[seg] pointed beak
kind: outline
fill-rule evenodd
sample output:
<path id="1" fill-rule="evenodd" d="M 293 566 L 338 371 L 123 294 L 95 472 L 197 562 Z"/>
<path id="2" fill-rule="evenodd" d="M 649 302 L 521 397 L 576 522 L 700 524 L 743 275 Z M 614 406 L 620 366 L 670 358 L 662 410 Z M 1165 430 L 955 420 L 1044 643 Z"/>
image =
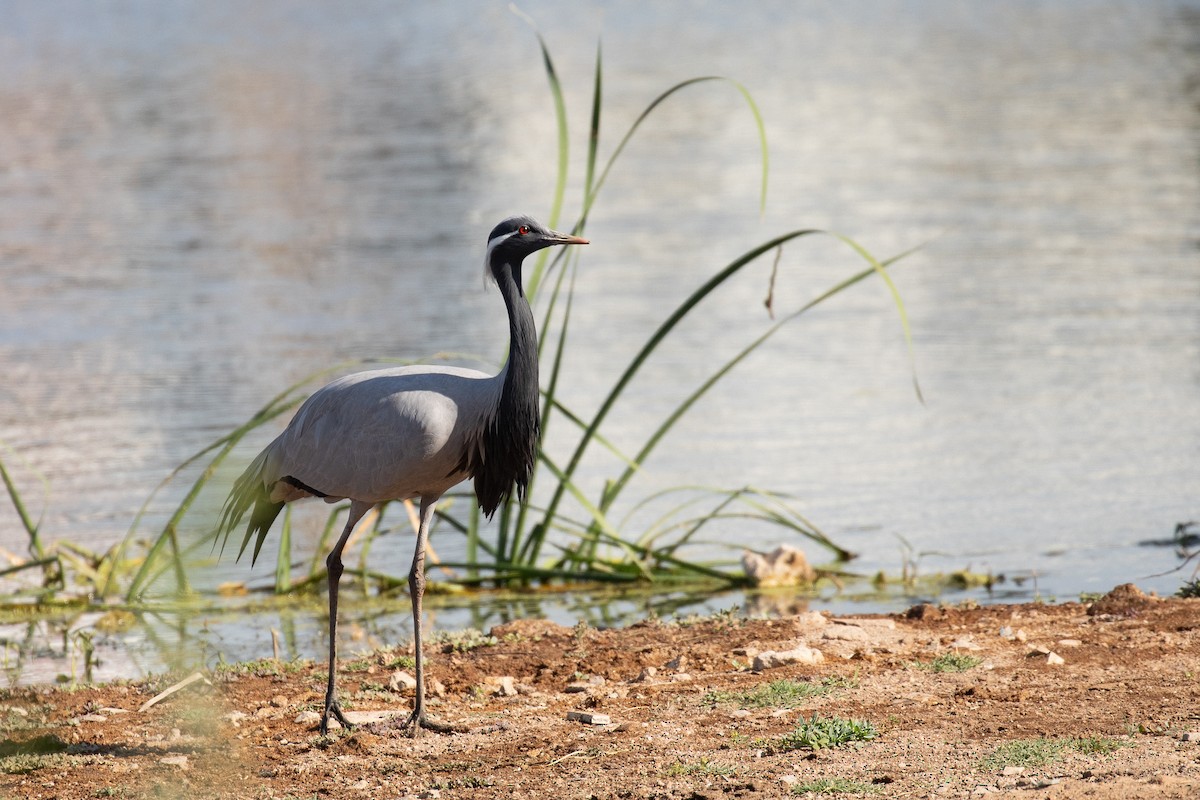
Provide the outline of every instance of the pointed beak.
<path id="1" fill-rule="evenodd" d="M 545 240 L 548 245 L 563 245 L 586 244 L 590 243 L 588 239 L 576 236 L 555 231 L 551 231 L 549 236 Z"/>

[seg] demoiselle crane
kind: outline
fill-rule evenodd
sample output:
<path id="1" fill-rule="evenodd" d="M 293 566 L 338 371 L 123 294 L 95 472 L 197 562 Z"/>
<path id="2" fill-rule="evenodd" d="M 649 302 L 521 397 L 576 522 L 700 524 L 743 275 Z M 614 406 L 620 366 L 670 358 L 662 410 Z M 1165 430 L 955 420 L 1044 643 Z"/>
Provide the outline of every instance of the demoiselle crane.
<path id="1" fill-rule="evenodd" d="M 522 287 L 521 270 L 524 257 L 551 245 L 588 244 L 587 239 L 550 230 L 528 216 L 514 216 L 499 223 L 488 236 L 484 268 L 497 284 L 507 309 L 510 336 L 508 360 L 497 375 L 450 366 L 412 366 L 366 371 L 336 379 L 308 397 L 284 431 L 259 454 L 237 480 L 224 506 L 220 524 L 225 540 L 249 510 L 249 522 L 238 558 L 254 538 L 252 559 L 256 559 L 270 527 L 286 503 L 313 496 L 328 502 L 351 501 L 344 530 L 326 558 L 329 601 L 329 670 L 320 733 L 327 734 L 330 716 L 350 728 L 338 702 L 335 685 L 338 588 L 343 569 L 342 552 L 357 523 L 375 504 L 420 497 L 419 526 L 409 581 L 414 629 L 416 694 L 413 710 L 405 725 L 416 735 L 423 727 L 442 730 L 446 727 L 426 718 L 422 642 L 422 602 L 427 538 L 436 503 L 449 488 L 472 478 L 481 510 L 490 518 L 515 490 L 522 500 L 533 469 L 540 429 L 537 338 L 534 318 Z"/>

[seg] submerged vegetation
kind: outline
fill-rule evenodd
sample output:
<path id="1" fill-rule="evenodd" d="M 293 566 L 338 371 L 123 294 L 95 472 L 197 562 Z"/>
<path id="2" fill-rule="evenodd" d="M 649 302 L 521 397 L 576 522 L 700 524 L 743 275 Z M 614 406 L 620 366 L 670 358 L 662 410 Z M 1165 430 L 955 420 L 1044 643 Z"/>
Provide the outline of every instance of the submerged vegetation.
<path id="1" fill-rule="evenodd" d="M 795 510 L 788 496 L 763 488 L 682 486 L 643 497 L 621 518 L 616 517 L 617 501 L 631 489 L 646 461 L 693 406 L 745 360 L 803 314 L 870 277 L 879 277 L 892 294 L 904 337 L 912 347 L 904 307 L 886 269 L 906 254 L 880 260 L 859 244 L 837 233 L 798 228 L 747 248 L 741 256 L 717 268 L 666 316 L 629 363 L 619 370 L 595 411 L 583 413 L 564 405 L 558 382 L 568 356 L 578 250 L 543 251 L 527 277 L 527 292 L 539 317 L 543 386 L 542 431 L 570 456 L 561 463 L 541 450 L 526 504 L 510 500 L 487 525 L 468 487 L 447 496 L 436 512 L 440 534 L 463 536 L 463 561 L 439 565 L 455 571 L 452 577 L 436 576 L 442 589 L 522 589 L 537 585 L 741 585 L 746 579 L 735 561 L 707 562 L 690 555 L 713 524 L 733 520 L 742 525 L 772 525 L 784 539 L 798 537 L 825 552 L 827 561 L 842 562 L 854 556 Z M 245 437 L 295 409 L 316 385 L 367 362 L 351 360 L 309 376 L 272 397 L 252 417 L 179 465 L 150 493 L 123 540 L 104 553 L 91 553 L 64 541 L 47 546 L 1 456 L 0 475 L 28 541 L 29 557 L 0 572 L 0 577 L 40 572 L 32 595 L 41 605 L 105 603 L 129 611 L 161 609 L 175 598 L 195 597 L 189 575 L 195 564 L 210 559 L 216 542 L 211 502 L 197 502 L 223 496 L 226 463 Z M 633 453 L 619 449 L 605 433 L 607 420 L 652 355 L 668 342 L 677 327 L 751 264 L 765 257 L 777 259 L 770 278 L 773 286 L 783 245 L 814 236 L 832 237 L 862 259 L 863 266 L 796 309 L 773 316 L 768 326 L 691 390 L 657 425 Z M 682 91 L 710 83 L 734 88 L 755 125 L 761 149 L 761 205 L 766 203 L 769 161 L 764 122 L 747 88 L 725 77 L 700 77 L 680 82 L 658 95 L 633 122 L 605 161 L 600 158 L 603 62 L 597 49 L 580 214 L 566 229 L 581 235 L 609 175 L 628 144 L 658 107 Z M 276 534 L 276 566 L 270 590 L 279 595 L 318 591 L 324 586 L 324 555 L 347 506 L 333 506 L 311 552 L 299 553 L 289 507 Z M 371 566 L 370 551 L 377 537 L 405 527 L 414 517 L 411 505 L 395 503 L 373 511 L 356 532 L 359 559 L 345 571 L 379 592 L 404 588 L 408 576 L 384 573 Z M 569 132 L 563 89 L 547 46 L 538 38 L 557 119 L 558 173 L 548 224 L 560 228 L 568 173 Z M 167 486 L 191 479 L 156 536 L 144 541 L 141 527 L 153 501 Z M 597 491 L 579 481 L 584 455 L 598 448 L 606 450 L 615 466 Z M 221 586 L 212 602 L 245 592 L 244 586 Z M 655 518 L 631 531 L 634 512 Z"/>

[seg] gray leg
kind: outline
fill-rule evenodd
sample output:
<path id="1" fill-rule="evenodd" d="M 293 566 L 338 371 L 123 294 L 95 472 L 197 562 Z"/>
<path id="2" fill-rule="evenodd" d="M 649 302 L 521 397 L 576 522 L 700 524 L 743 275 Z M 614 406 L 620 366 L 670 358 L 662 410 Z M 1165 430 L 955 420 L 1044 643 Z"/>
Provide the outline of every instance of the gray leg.
<path id="1" fill-rule="evenodd" d="M 415 675 L 416 685 L 413 711 L 405 726 L 411 729 L 413 737 L 418 735 L 423 727 L 442 732 L 452 732 L 452 727 L 428 719 L 425 714 L 425 690 L 422 639 L 422 600 L 426 582 L 424 566 L 429 527 L 433 516 L 438 497 L 423 497 L 420 508 L 420 522 L 409 581 L 414 623 Z"/>
<path id="2" fill-rule="evenodd" d="M 373 505 L 352 500 L 346 525 L 340 537 L 326 558 L 329 600 L 329 663 L 327 687 L 324 710 L 320 723 L 320 733 L 325 736 L 328 731 L 329 719 L 331 715 L 346 729 L 352 727 L 344 715 L 336 698 L 335 679 L 336 675 L 337 625 L 337 613 L 339 582 L 343 571 L 342 552 L 355 526 Z"/>

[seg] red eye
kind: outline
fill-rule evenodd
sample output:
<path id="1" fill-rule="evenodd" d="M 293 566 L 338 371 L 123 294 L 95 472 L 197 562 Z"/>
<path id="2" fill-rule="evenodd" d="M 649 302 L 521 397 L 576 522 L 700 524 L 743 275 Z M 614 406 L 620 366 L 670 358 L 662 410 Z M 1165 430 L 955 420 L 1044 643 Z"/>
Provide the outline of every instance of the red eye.
<path id="1" fill-rule="evenodd" d="M 526 235 L 530 232 L 530 228 L 526 225 L 522 225 L 518 227 L 517 232 L 520 235 Z"/>

